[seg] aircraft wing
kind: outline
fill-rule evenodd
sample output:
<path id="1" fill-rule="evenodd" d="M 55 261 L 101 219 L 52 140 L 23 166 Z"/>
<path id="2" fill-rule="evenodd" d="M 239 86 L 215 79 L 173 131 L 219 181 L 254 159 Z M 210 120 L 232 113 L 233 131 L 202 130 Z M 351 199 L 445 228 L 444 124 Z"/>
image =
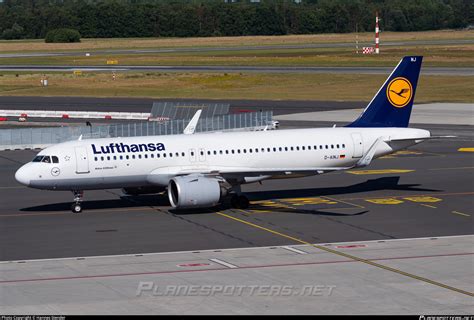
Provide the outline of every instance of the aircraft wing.
<path id="1" fill-rule="evenodd" d="M 205 167 L 168 167 L 156 169 L 148 174 L 147 179 L 152 184 L 164 185 L 168 182 L 170 178 L 177 176 L 206 176 L 220 178 L 228 181 L 236 179 L 267 176 L 268 178 L 272 176 L 305 175 L 316 175 L 336 171 L 351 169 L 354 167 L 318 167 L 296 168 L 287 167 L 283 168 L 262 168 L 240 167 L 231 167 L 222 166 L 213 168 Z"/>
<path id="2" fill-rule="evenodd" d="M 183 175 L 200 173 L 201 174 L 227 175 L 250 176 L 268 175 L 293 174 L 301 174 L 305 173 L 310 174 L 320 174 L 328 172 L 335 171 L 351 169 L 353 167 L 311 167 L 303 168 L 305 167 L 293 168 L 289 167 L 281 168 L 262 168 L 240 167 L 212 167 L 214 168 L 200 169 L 202 170 L 190 169 L 188 170 L 184 168 L 177 173 L 177 175 Z"/>

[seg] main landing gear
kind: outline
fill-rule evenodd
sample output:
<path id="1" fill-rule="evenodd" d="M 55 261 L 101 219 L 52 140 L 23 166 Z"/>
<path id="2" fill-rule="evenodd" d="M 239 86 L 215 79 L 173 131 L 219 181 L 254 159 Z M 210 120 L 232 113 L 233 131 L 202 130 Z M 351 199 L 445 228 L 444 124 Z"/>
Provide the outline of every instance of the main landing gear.
<path id="1" fill-rule="evenodd" d="M 241 189 L 241 185 L 234 185 L 231 189 L 231 200 L 230 200 L 232 209 L 233 208 L 242 209 L 247 209 L 249 206 L 249 201 L 247 197 L 243 195 Z"/>
<path id="2" fill-rule="evenodd" d="M 71 211 L 74 213 L 81 213 L 82 211 L 82 206 L 81 204 L 83 200 L 84 192 L 82 191 L 72 191 L 74 195 L 74 202 L 71 206 Z"/>
<path id="3" fill-rule="evenodd" d="M 243 195 L 238 195 L 236 194 L 232 196 L 231 201 L 231 206 L 234 208 L 243 209 L 247 209 L 249 206 L 249 201 L 247 197 Z"/>

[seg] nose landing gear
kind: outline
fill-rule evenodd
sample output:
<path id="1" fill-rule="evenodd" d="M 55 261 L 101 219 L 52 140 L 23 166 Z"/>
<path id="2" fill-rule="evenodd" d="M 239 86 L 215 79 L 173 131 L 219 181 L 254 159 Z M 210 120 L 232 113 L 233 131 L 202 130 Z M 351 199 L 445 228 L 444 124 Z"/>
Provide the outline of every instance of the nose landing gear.
<path id="1" fill-rule="evenodd" d="M 83 200 L 84 193 L 83 191 L 79 191 L 73 190 L 75 191 L 72 191 L 74 195 L 74 202 L 71 206 L 71 211 L 74 213 L 81 213 L 82 211 L 82 206 L 81 204 Z"/>

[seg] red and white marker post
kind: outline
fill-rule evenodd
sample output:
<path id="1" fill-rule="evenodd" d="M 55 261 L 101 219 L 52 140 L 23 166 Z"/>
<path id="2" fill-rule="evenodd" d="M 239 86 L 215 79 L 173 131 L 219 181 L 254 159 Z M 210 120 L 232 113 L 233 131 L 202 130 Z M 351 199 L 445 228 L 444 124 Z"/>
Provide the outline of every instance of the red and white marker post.
<path id="1" fill-rule="evenodd" d="M 379 54 L 379 21 L 378 12 L 376 12 L 376 16 L 375 33 L 375 54 Z"/>

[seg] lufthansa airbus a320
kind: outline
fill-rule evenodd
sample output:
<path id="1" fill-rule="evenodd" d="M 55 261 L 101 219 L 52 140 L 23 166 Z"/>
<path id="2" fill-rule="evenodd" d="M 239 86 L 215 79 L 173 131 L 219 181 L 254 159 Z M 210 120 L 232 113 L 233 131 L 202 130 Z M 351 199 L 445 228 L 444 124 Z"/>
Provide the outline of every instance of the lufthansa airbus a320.
<path id="1" fill-rule="evenodd" d="M 17 181 L 29 187 L 50 190 L 71 190 L 74 194 L 73 212 L 78 213 L 82 211 L 83 191 L 88 190 L 121 188 L 130 194 L 155 193 L 166 190 L 172 207 L 180 209 L 187 208 L 212 207 L 219 204 L 226 196 L 230 196 L 233 207 L 246 208 L 250 202 L 240 191 L 240 185 L 275 178 L 292 178 L 368 166 L 374 158 L 380 157 L 414 145 L 430 138 L 430 131 L 408 127 L 422 61 L 422 56 L 409 56 L 402 59 L 370 102 L 358 119 L 345 127 L 263 131 L 251 132 L 206 133 L 120 138 L 88 139 L 65 142 L 46 148 L 37 154 L 31 162 L 22 166 L 14 175 Z"/>

